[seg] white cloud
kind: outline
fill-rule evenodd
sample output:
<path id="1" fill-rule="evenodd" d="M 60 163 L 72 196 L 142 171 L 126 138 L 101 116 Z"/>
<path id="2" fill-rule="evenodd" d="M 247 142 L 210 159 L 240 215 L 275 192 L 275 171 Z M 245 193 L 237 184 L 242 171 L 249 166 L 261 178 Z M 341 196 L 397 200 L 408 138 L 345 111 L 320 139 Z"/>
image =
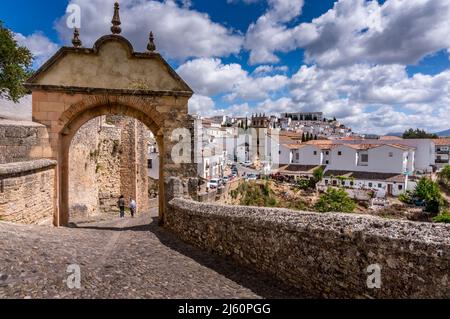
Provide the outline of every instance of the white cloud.
<path id="1" fill-rule="evenodd" d="M 189 113 L 192 114 L 200 114 L 204 116 L 211 116 L 215 111 L 215 104 L 213 100 L 209 97 L 201 95 L 196 94 L 195 93 L 189 101 Z"/>
<path id="2" fill-rule="evenodd" d="M 167 0 L 163 2 L 144 0 L 124 0 L 120 2 L 121 8 L 122 34 L 132 42 L 136 50 L 145 51 L 148 41 L 148 32 L 153 31 L 158 51 L 170 58 L 181 60 L 191 57 L 217 57 L 240 53 L 243 37 L 219 24 L 212 21 L 208 15 L 194 10 L 189 9 L 190 1 L 179 1 Z M 91 46 L 100 37 L 106 34 L 110 34 L 111 19 L 113 14 L 113 0 L 71 0 L 70 4 L 78 4 L 81 8 L 81 36 L 84 46 Z M 66 15 L 57 21 L 56 27 L 64 43 L 69 43 L 72 36 L 72 31 L 66 27 Z"/>
<path id="3" fill-rule="evenodd" d="M 288 67 L 286 66 L 281 66 L 265 65 L 261 65 L 256 68 L 255 69 L 252 74 L 256 76 L 266 75 L 270 74 L 279 73 L 285 73 L 288 71 Z"/>
<path id="4" fill-rule="evenodd" d="M 302 9 L 304 4 L 304 0 L 268 0 L 269 8 L 266 13 L 262 16 L 254 23 L 249 26 L 244 45 L 245 49 L 250 50 L 250 64 L 269 63 L 275 63 L 279 62 L 279 58 L 275 54 L 275 52 L 287 52 L 312 41 L 316 37 L 315 30 L 307 25 L 300 25 L 294 28 L 288 28 L 286 24 L 301 14 Z"/>
<path id="5" fill-rule="evenodd" d="M 316 110 L 325 112 L 328 116 L 335 116 L 342 119 L 359 130 L 379 132 L 389 128 L 394 120 L 396 127 L 407 127 L 412 126 L 430 128 L 431 130 L 442 129 L 449 126 L 450 120 L 450 69 L 434 76 L 419 74 L 409 77 L 404 66 L 398 65 L 384 65 L 372 66 L 360 64 L 332 69 L 323 69 L 316 66 L 303 66 L 292 78 L 290 87 L 293 100 L 299 109 L 310 111 Z"/>
<path id="6" fill-rule="evenodd" d="M 233 101 L 237 99 L 258 100 L 265 99 L 269 97 L 271 93 L 278 91 L 288 84 L 288 78 L 283 75 L 263 76 L 253 77 L 238 64 L 223 64 L 220 59 L 202 58 L 189 61 L 179 67 L 177 71 L 183 78 L 194 90 L 197 93 L 208 96 L 214 96 L 220 94 L 226 94 L 225 98 L 229 101 Z"/>
<path id="7" fill-rule="evenodd" d="M 425 56 L 450 47 L 450 35 L 448 21 L 450 21 L 450 2 L 446 0 L 387 0 L 382 6 L 375 0 L 338 0 L 333 8 L 310 23 L 302 23 L 291 27 L 286 23 L 301 13 L 294 9 L 282 19 L 278 18 L 277 10 L 273 7 L 248 28 L 244 46 L 250 51 L 250 64 L 279 62 L 276 52 L 286 52 L 301 48 L 307 50 L 305 55 L 307 63 L 316 63 L 322 66 L 333 67 L 358 63 L 389 64 L 415 64 Z"/>
<path id="8" fill-rule="evenodd" d="M 307 61 L 317 63 L 322 66 L 329 66 L 333 67 L 358 63 L 391 64 L 412 64 L 416 63 L 426 56 L 450 46 L 450 35 L 448 22 L 450 18 L 450 2 L 446 0 L 388 0 L 381 6 L 377 1 L 353 0 L 341 0 L 335 4 L 333 9 L 306 25 L 313 28 L 317 36 L 315 40 L 305 46 Z"/>
<path id="9" fill-rule="evenodd" d="M 277 77 L 262 76 L 263 81 L 259 81 L 260 77 L 251 76 L 237 64 L 223 64 L 217 59 L 198 59 L 186 63 L 178 70 L 200 94 L 212 96 L 224 94 L 230 99 L 255 93 L 260 99 L 252 103 L 234 104 L 225 109 L 217 109 L 211 99 L 202 98 L 203 104 L 194 100 L 196 110 L 208 115 L 229 114 L 244 116 L 254 113 L 279 114 L 284 112 L 305 111 L 323 111 L 327 117 L 335 116 L 358 132 L 386 133 L 392 131 L 401 131 L 410 127 L 418 127 L 433 131 L 440 131 L 449 128 L 450 118 L 450 70 L 434 75 L 417 74 L 411 77 L 407 74 L 405 65 L 378 65 L 358 64 L 330 69 L 321 68 L 317 65 L 303 66 L 289 79 L 288 92 L 282 95 L 259 94 L 267 88 L 271 88 Z M 271 69 L 262 67 L 263 72 Z"/>
<path id="10" fill-rule="evenodd" d="M 18 33 L 14 34 L 14 38 L 18 43 L 21 46 L 27 47 L 33 55 L 34 59 L 33 63 L 34 67 L 38 67 L 44 63 L 48 59 L 58 50 L 58 45 L 54 43 L 49 39 L 41 32 L 36 32 L 28 36 Z"/>

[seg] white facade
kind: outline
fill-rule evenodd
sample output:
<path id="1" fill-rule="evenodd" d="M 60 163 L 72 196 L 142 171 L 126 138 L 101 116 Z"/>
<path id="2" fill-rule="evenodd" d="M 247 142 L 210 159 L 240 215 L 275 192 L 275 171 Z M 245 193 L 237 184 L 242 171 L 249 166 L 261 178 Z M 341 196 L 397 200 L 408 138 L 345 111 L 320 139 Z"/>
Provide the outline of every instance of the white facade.
<path id="1" fill-rule="evenodd" d="M 388 194 L 394 196 L 398 196 L 403 193 L 410 188 L 409 187 L 408 177 L 406 175 L 404 181 L 390 182 L 385 180 L 357 179 L 358 178 L 352 179 L 342 180 L 337 178 L 325 177 L 321 183 L 319 183 L 319 187 L 323 187 L 325 189 L 329 186 L 336 186 L 359 190 L 373 191 L 377 197 L 384 197 Z"/>
<path id="2" fill-rule="evenodd" d="M 158 180 L 159 178 L 159 165 L 160 167 L 159 158 L 159 154 L 156 147 L 151 147 L 149 148 L 148 161 L 148 176 L 153 179 Z"/>
<path id="3" fill-rule="evenodd" d="M 408 147 L 415 149 L 414 154 L 410 154 L 413 156 L 413 164 L 410 163 L 410 168 L 414 167 L 414 172 L 421 172 L 419 173 L 431 172 L 433 167 L 435 163 L 435 142 L 431 139 L 397 139 L 393 141 L 387 140 L 362 140 L 342 141 L 338 141 L 339 143 L 344 144 L 359 144 L 363 143 L 370 144 L 383 144 L 387 145 L 392 144 L 396 144 Z"/>
<path id="4" fill-rule="evenodd" d="M 306 165 L 314 165 L 316 166 L 320 165 L 324 165 L 324 155 L 323 151 L 319 146 L 313 145 L 303 145 L 298 149 L 293 152 L 299 156 L 295 155 L 294 156 L 295 160 L 294 162 L 295 164 Z"/>
<path id="5" fill-rule="evenodd" d="M 414 168 L 414 155 L 415 153 L 413 149 L 407 150 L 388 145 L 386 145 L 359 150 L 347 145 L 340 145 L 335 147 L 331 151 L 331 157 L 326 169 L 333 170 L 364 171 L 368 172 L 387 173 L 395 173 L 402 174 Z"/>

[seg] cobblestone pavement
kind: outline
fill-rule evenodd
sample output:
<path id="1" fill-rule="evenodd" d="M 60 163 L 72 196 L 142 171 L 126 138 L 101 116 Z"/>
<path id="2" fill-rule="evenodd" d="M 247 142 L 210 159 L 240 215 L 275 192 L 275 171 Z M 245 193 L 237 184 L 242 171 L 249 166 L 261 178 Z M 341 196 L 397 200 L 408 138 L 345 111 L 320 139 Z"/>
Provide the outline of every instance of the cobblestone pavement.
<path id="1" fill-rule="evenodd" d="M 285 287 L 270 279 L 257 274 L 250 270 L 237 266 L 230 261 L 203 252 L 182 242 L 165 230 L 157 226 L 156 218 L 149 214 L 133 219 L 103 221 L 87 224 L 78 224 L 76 228 L 56 228 L 45 226 L 14 225 L 0 222 L 0 298 L 293 298 L 300 297 L 300 293 Z M 69 275 L 66 268 L 73 263 L 81 267 L 81 289 L 69 289 L 65 281 Z"/>

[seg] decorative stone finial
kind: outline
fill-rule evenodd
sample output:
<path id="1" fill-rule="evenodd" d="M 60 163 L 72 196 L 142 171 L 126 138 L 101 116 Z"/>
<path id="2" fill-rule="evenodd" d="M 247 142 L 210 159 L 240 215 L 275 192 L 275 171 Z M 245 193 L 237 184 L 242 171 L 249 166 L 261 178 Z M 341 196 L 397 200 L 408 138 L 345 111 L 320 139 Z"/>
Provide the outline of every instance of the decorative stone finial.
<path id="1" fill-rule="evenodd" d="M 78 48 L 82 46 L 82 43 L 79 37 L 79 30 L 78 28 L 74 28 L 74 32 L 73 36 L 72 43 L 75 48 Z"/>
<path id="2" fill-rule="evenodd" d="M 120 26 L 121 24 L 119 10 L 120 9 L 119 4 L 118 2 L 115 2 L 114 7 L 114 14 L 113 18 L 111 22 L 113 25 L 111 28 L 112 33 L 115 34 L 120 34 L 122 30 Z"/>
<path id="3" fill-rule="evenodd" d="M 154 36 L 152 32 L 150 32 L 149 38 L 149 42 L 147 47 L 148 51 L 153 52 L 157 49 L 156 48 L 154 41 Z"/>

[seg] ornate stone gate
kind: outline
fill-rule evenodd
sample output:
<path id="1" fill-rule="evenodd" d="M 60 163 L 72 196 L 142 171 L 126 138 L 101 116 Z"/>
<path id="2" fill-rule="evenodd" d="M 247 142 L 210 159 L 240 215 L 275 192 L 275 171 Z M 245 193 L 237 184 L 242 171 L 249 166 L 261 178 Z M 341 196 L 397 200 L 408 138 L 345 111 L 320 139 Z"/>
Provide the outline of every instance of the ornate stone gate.
<path id="1" fill-rule="evenodd" d="M 54 222 L 55 226 L 66 226 L 69 221 L 69 150 L 72 139 L 81 126 L 95 117 L 111 114 L 133 117 L 146 125 L 155 135 L 160 153 L 159 212 L 160 222 L 164 223 L 165 209 L 165 179 L 175 176 L 184 177 L 195 175 L 195 165 L 176 164 L 172 158 L 172 147 L 180 142 L 173 130 L 188 127 L 188 100 L 194 93 L 154 48 L 153 36 L 150 32 L 148 51 L 144 53 L 135 52 L 130 42 L 120 35 L 119 7 L 116 3 L 112 29 L 113 34 L 104 36 L 97 40 L 93 48 L 83 48 L 79 36 L 78 29 L 74 31 L 73 47 L 63 47 L 31 77 L 26 85 L 32 91 L 33 105 L 33 121 L 44 124 L 48 131 L 49 145 L 31 154 L 35 158 L 48 158 L 57 160 L 57 183 Z M 180 143 L 192 143 L 186 139 Z"/>

